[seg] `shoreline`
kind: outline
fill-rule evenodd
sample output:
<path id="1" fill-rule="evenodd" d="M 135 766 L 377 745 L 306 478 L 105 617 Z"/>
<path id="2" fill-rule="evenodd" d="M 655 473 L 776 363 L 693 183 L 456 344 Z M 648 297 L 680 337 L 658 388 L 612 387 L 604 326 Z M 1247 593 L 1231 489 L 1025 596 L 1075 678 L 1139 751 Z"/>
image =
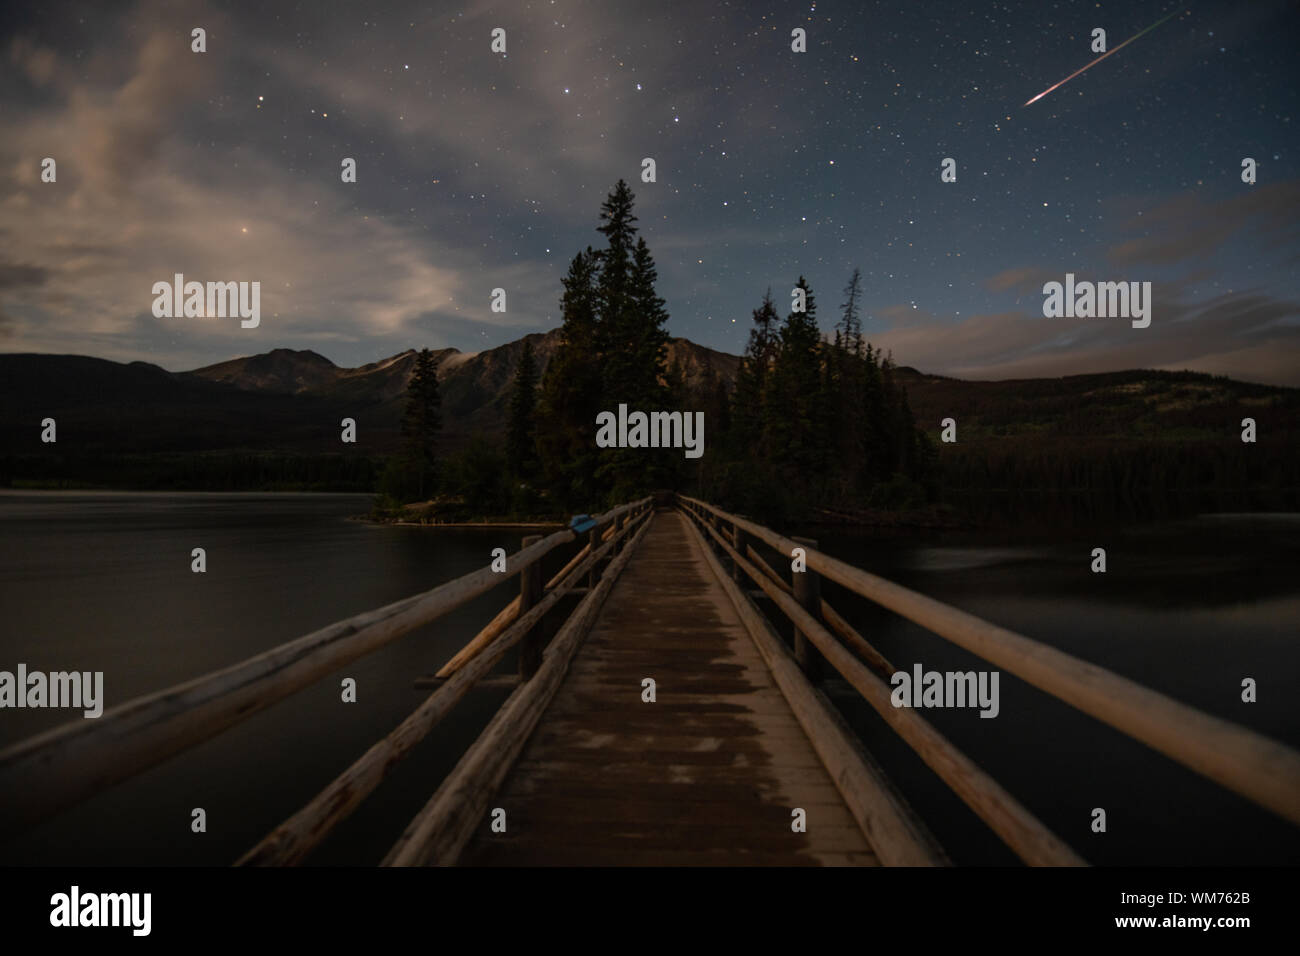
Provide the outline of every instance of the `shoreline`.
<path id="1" fill-rule="evenodd" d="M 394 521 L 376 520 L 366 515 L 350 516 L 348 520 L 385 527 L 414 527 L 434 529 L 506 528 L 533 529 L 549 528 L 562 529 L 568 527 L 566 523 L 559 521 L 537 522 L 514 521 L 452 522 L 436 522 Z"/>

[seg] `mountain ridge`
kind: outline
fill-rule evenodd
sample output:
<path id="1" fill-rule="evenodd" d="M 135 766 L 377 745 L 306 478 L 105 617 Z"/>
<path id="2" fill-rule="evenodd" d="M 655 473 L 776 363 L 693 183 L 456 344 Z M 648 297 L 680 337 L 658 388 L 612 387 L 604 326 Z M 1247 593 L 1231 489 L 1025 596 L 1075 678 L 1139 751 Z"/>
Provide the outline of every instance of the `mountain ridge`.
<path id="1" fill-rule="evenodd" d="M 242 450 L 299 454 L 388 454 L 398 447 L 405 389 L 418 353 L 412 348 L 355 368 L 343 368 L 312 349 L 280 348 L 176 373 L 143 361 L 121 363 L 87 356 L 0 352 L 0 454 L 24 455 L 54 452 L 98 454 Z M 1202 373 L 1129 370 L 1045 379 L 969 381 L 898 367 L 894 373 L 907 390 L 917 425 L 936 438 L 943 418 L 957 418 L 960 440 L 1063 437 L 1151 438 L 1223 436 L 1249 414 L 1268 418 L 1268 436 L 1300 435 L 1300 389 L 1239 382 Z M 510 387 L 524 342 L 532 343 L 540 374 L 560 343 L 561 329 L 529 334 L 489 350 L 468 353 L 452 348 L 435 350 L 443 405 L 444 447 L 452 451 L 479 434 L 492 441 L 504 434 Z M 677 364 L 694 402 L 711 375 L 733 382 L 741 358 L 676 337 L 669 342 L 668 361 Z M 39 423 L 47 416 L 58 421 L 58 448 L 41 445 Z M 338 439 L 344 416 L 357 421 L 358 444 L 343 446 Z"/>

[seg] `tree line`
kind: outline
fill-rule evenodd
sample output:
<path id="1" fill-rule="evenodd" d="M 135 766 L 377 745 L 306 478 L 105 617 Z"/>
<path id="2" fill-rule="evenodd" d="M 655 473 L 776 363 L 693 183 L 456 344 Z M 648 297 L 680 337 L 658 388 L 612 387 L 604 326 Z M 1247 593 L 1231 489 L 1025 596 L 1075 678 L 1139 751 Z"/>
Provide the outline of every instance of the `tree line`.
<path id="1" fill-rule="evenodd" d="M 563 280 L 561 341 L 542 373 L 527 342 L 512 382 L 504 447 L 480 438 L 453 456 L 436 454 L 440 421 L 435 360 L 427 350 L 420 355 L 407 395 L 403 453 L 390 461 L 380 480 L 381 490 L 400 502 L 440 498 L 461 516 L 560 516 L 607 507 L 660 488 L 684 491 L 773 525 L 911 509 L 939 502 L 965 520 L 998 524 L 1045 517 L 1050 520 L 1151 518 L 1207 510 L 1298 507 L 1300 461 L 1289 428 L 1294 402 L 1271 408 L 1274 436 L 1252 446 L 1195 439 L 1210 425 L 1221 430 L 1222 409 L 1166 413 L 1153 425 L 1147 403 L 1127 396 L 1076 395 L 1061 381 L 1015 382 L 965 409 L 966 440 L 940 446 L 918 428 L 892 358 L 872 346 L 862 333 L 863 280 L 856 269 L 846 283 L 832 329 L 822 332 L 814 293 L 804 276 L 797 280 L 784 318 L 770 289 L 753 312 L 748 340 L 733 383 L 708 368 L 688 385 L 681 369 L 666 362 L 668 338 L 653 256 L 637 231 L 631 190 L 621 180 L 601 206 L 599 230 L 605 242 L 575 254 Z M 680 449 L 596 447 L 596 416 L 623 403 L 630 409 L 704 411 L 706 436 L 704 457 L 686 461 Z M 1136 380 L 1162 382 L 1162 373 L 1132 372 Z"/>
<path id="2" fill-rule="evenodd" d="M 914 424 L 905 392 L 895 379 L 893 362 L 865 341 L 861 329 L 861 276 L 853 272 L 832 338 L 822 336 L 813 291 L 803 276 L 798 279 L 791 310 L 782 321 L 769 291 L 754 313 L 748 342 L 733 389 L 711 369 L 689 388 L 681 369 L 667 364 L 667 310 L 656 290 L 657 272 L 653 256 L 637 230 L 632 190 L 621 179 L 601 206 L 599 230 L 605 245 L 576 253 L 563 279 L 561 340 L 540 378 L 530 343 L 525 343 L 511 388 L 506 439 L 502 449 L 480 441 L 441 462 L 436 451 L 441 422 L 435 362 L 428 349 L 420 353 L 408 390 L 403 425 L 403 451 L 389 462 L 380 483 L 383 494 L 401 501 L 425 500 L 439 493 L 469 511 L 484 514 L 565 514 L 608 506 L 659 489 L 679 489 L 765 519 L 809 517 L 821 507 L 900 506 L 919 503 L 932 496 L 933 448 Z M 621 404 L 640 410 L 704 411 L 707 449 L 698 461 L 687 461 L 679 448 L 598 448 L 594 440 L 596 416 Z"/>

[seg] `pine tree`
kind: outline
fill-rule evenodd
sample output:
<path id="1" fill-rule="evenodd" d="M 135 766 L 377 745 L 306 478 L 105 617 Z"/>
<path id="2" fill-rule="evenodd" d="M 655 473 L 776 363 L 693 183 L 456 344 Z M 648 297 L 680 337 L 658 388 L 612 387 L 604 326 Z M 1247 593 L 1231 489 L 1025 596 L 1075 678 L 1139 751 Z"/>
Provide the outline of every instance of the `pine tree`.
<path id="1" fill-rule="evenodd" d="M 660 387 L 665 371 L 665 359 L 669 341 L 669 336 L 665 327 L 668 317 L 664 300 L 658 296 L 655 286 L 658 278 L 654 260 L 643 237 L 638 237 L 633 255 L 630 289 L 630 314 L 632 318 L 627 344 L 634 350 L 638 400 L 651 408 L 662 403 L 666 397 Z"/>
<path id="2" fill-rule="evenodd" d="M 418 353 L 412 376 L 407 386 L 405 407 L 401 428 L 404 445 L 404 459 L 413 479 L 415 493 L 422 501 L 432 490 L 437 470 L 436 445 L 441 426 L 441 403 L 436 372 L 436 362 L 432 352 L 427 347 Z"/>
<path id="3" fill-rule="evenodd" d="M 846 300 L 842 306 L 842 319 L 836 326 L 837 344 L 849 354 L 859 358 L 862 354 L 863 344 L 860 318 L 861 282 L 860 270 L 855 268 L 849 281 L 844 290 Z"/>
<path id="4" fill-rule="evenodd" d="M 664 326 L 668 317 L 663 300 L 656 292 L 657 270 L 645 240 L 636 236 L 633 195 L 625 182 L 620 179 L 602 207 L 600 230 L 609 246 L 600 252 L 596 299 L 600 316 L 599 349 L 603 375 L 605 408 L 611 410 L 624 402 L 632 409 L 646 411 L 664 409 L 667 399 L 665 359 L 669 339 Z M 627 448 L 605 449 L 596 475 L 614 500 L 625 500 L 653 488 L 674 483 L 680 469 L 667 459 L 669 452 Z"/>
<path id="5" fill-rule="evenodd" d="M 525 478 L 531 475 L 535 461 L 534 433 L 537 384 L 537 369 L 531 342 L 526 339 L 517 366 L 510 397 L 507 442 L 507 464 L 511 473 L 518 478 Z"/>
<path id="6" fill-rule="evenodd" d="M 545 480 L 558 504 L 575 508 L 590 507 L 597 498 L 596 468 L 597 458 L 594 442 L 595 416 L 602 408 L 601 356 L 597 345 L 600 335 L 596 293 L 598 255 L 589 247 L 575 256 L 564 279 L 561 306 L 563 320 L 561 341 L 543 374 L 537 411 L 537 449 Z"/>
<path id="7" fill-rule="evenodd" d="M 620 180 L 602 205 L 599 228 L 608 246 L 595 252 L 590 247 L 572 262 L 561 304 L 564 318 L 563 339 L 543 377 L 539 407 L 539 452 L 543 471 L 555 495 L 570 504 L 589 507 L 606 496 L 621 500 L 667 481 L 674 471 L 643 449 L 595 449 L 595 414 L 626 402 L 632 410 L 653 411 L 666 407 L 667 311 L 655 288 L 658 274 L 647 244 L 636 235 L 633 195 L 626 182 Z"/>
<path id="8" fill-rule="evenodd" d="M 634 337 L 631 289 L 637 220 L 632 211 L 634 197 L 626 182 L 620 179 L 613 190 L 602 205 L 598 230 L 605 236 L 608 246 L 597 252 L 599 271 L 596 287 L 596 310 L 600 318 L 598 350 L 607 360 L 604 366 L 604 381 L 618 388 L 624 387 L 628 373 L 635 375 L 634 358 L 624 351 Z"/>
<path id="9" fill-rule="evenodd" d="M 792 488 L 807 488 L 825 457 L 817 404 L 822 395 L 821 356 L 821 340 L 816 318 L 815 299 L 805 278 L 801 276 L 795 286 L 804 290 L 805 311 L 790 311 L 779 333 L 779 342 L 770 382 L 765 394 L 765 423 L 766 445 L 782 479 Z"/>
<path id="10" fill-rule="evenodd" d="M 825 384 L 827 403 L 831 418 L 825 425 L 835 456 L 834 490 L 829 497 L 838 502 L 845 502 L 870 484 L 867 466 L 864 419 L 869 413 L 867 406 L 868 346 L 864 346 L 859 315 L 861 295 L 860 271 L 855 268 L 845 289 L 840 322 L 836 324 L 834 346 L 829 352 Z"/>
<path id="11" fill-rule="evenodd" d="M 737 371 L 731 414 L 733 445 L 737 454 L 762 453 L 764 437 L 764 402 L 771 368 L 774 362 L 778 343 L 777 330 L 778 317 L 769 287 L 760 307 L 754 310 L 747 346 Z"/>
<path id="12" fill-rule="evenodd" d="M 638 237 L 632 208 L 634 197 L 626 183 L 620 180 L 602 206 L 600 231 L 606 238 L 609 246 L 599 252 L 599 275 L 596 287 L 596 302 L 600 320 L 599 350 L 603 359 L 606 394 L 610 400 L 627 401 L 631 407 L 656 406 L 662 399 L 661 384 L 665 371 L 665 356 L 668 338 L 664 325 L 668 317 L 663 299 L 656 292 L 657 273 L 653 258 L 643 238 Z"/>

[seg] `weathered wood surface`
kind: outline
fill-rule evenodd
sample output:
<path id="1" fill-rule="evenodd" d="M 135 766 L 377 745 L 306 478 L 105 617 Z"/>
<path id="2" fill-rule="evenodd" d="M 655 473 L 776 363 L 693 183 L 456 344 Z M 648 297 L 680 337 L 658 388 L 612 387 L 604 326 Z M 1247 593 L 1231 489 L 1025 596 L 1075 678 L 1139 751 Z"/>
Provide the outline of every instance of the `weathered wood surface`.
<path id="1" fill-rule="evenodd" d="M 332 624 L 226 668 L 111 708 L 96 720 L 77 719 L 0 751 L 0 833 L 9 833 L 38 822 L 221 732 L 341 667 L 372 652 L 495 587 L 502 579 L 488 566 L 430 590 Z M 507 558 L 514 568 L 528 567 L 554 548 L 574 539 L 567 529 L 543 539 Z"/>
<path id="2" fill-rule="evenodd" d="M 808 568 L 1015 675 L 1030 684 L 1283 817 L 1300 825 L 1300 751 L 1236 724 L 1205 713 L 1112 672 L 922 595 L 813 549 L 805 548 Z M 790 554 L 797 542 L 753 522 L 684 495 L 680 500 L 700 514 L 740 529 L 784 554 Z"/>
<path id="3" fill-rule="evenodd" d="M 705 525 L 706 529 L 730 555 L 734 562 L 759 584 L 766 593 L 825 656 L 828 661 L 940 777 L 1022 860 L 1032 865 L 1084 865 L 1084 860 L 1049 830 L 1021 804 L 913 710 L 892 707 L 888 683 L 851 654 L 776 581 L 753 567 L 732 549 L 726 537 Z M 778 664 L 768 654 L 769 664 Z"/>
<path id="4" fill-rule="evenodd" d="M 471 865 L 745 865 L 876 865 L 878 861 L 802 729 L 678 512 L 660 511 L 611 594 L 564 681 L 490 805 L 507 811 L 507 832 L 492 833 L 488 816 L 480 818 L 459 862 Z M 807 833 L 792 832 L 792 809 L 807 811 Z M 656 702 L 642 702 L 642 679 L 656 680 Z"/>
<path id="5" fill-rule="evenodd" d="M 454 708 L 461 698 L 490 671 L 511 646 L 526 639 L 550 607 L 554 605 L 585 572 L 587 565 L 594 566 L 613 545 L 607 543 L 580 563 L 539 602 L 530 594 L 520 617 L 448 680 L 438 682 L 435 692 L 391 733 L 377 743 L 303 807 L 239 860 L 238 865 L 296 865 L 363 802 L 403 758 Z M 523 576 L 535 571 L 529 587 L 532 592 L 540 591 L 540 568 L 535 564 L 523 571 Z"/>
<path id="6" fill-rule="evenodd" d="M 541 667 L 514 691 L 383 859 L 383 866 L 453 865 L 486 814 L 493 796 L 562 683 L 575 652 L 582 643 L 616 581 L 644 537 L 652 515 L 633 524 L 625 524 L 622 532 L 633 534 L 622 552 L 612 561 L 599 580 L 578 605 L 543 652 Z M 616 546 L 617 537 L 591 553 L 590 562 L 598 561 L 601 553 Z"/>

